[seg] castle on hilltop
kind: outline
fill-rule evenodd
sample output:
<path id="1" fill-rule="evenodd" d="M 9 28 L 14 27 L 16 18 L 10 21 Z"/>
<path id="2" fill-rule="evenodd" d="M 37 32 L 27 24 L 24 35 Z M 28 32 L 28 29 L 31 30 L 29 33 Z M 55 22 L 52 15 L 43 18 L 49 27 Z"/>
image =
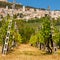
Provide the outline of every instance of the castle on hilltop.
<path id="1" fill-rule="evenodd" d="M 7 2 L 7 0 L 0 0 L 1 1 Z"/>

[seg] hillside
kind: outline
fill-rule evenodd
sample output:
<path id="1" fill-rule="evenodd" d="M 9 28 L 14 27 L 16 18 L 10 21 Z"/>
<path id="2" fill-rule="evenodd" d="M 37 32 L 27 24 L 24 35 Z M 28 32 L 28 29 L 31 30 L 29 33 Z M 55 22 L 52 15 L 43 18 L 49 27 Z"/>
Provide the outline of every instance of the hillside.
<path id="1" fill-rule="evenodd" d="M 12 5 L 13 3 L 6 2 L 0 1 L 0 8 L 5 8 L 7 6 L 10 8 L 12 8 Z M 18 8 L 22 7 L 22 5 L 16 4 L 16 8 L 18 9 Z"/>
<path id="2" fill-rule="evenodd" d="M 0 8 L 6 8 L 7 5 L 9 8 L 12 8 L 12 5 L 13 3 L 2 1 L 0 1 Z M 37 8 L 29 6 L 26 6 L 26 8 L 31 8 L 43 10 L 47 10 L 46 9 L 42 8 Z M 21 8 L 23 5 L 17 4 L 15 6 L 16 10 L 17 9 Z"/>

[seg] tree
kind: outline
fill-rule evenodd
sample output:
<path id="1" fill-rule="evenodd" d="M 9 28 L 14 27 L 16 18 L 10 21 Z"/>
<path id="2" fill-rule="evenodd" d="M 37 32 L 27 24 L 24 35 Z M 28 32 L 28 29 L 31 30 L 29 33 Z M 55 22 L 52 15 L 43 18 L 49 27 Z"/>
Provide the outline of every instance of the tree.
<path id="1" fill-rule="evenodd" d="M 48 53 L 52 53 L 52 48 L 51 47 L 53 47 L 53 42 L 52 37 L 51 26 L 50 22 L 51 24 L 51 22 L 49 17 L 45 17 L 43 20 L 43 26 L 42 31 L 43 29 L 43 34 L 45 42 L 48 52 Z M 52 46 L 50 46 L 50 45 L 51 45 Z"/>

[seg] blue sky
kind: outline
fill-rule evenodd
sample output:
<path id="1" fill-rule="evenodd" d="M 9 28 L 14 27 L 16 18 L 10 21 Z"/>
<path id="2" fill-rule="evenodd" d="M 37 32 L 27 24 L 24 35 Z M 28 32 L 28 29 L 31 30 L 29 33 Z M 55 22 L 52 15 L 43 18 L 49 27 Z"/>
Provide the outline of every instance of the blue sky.
<path id="1" fill-rule="evenodd" d="M 21 3 L 21 4 L 26 6 L 26 5 L 38 8 L 43 8 L 47 9 L 48 6 L 52 7 L 51 8 L 51 10 L 60 10 L 60 0 L 16 0 L 17 3 Z M 14 0 L 9 0 L 7 1 L 12 2 Z"/>

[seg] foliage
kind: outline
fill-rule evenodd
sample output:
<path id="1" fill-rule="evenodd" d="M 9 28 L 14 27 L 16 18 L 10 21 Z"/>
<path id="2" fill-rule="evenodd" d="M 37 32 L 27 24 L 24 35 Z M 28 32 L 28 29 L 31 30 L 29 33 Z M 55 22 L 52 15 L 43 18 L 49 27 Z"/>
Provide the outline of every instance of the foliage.
<path id="1" fill-rule="evenodd" d="M 45 44 L 49 39 L 48 38 L 50 37 L 50 33 L 52 33 L 52 37 L 54 43 L 55 41 L 56 45 L 60 46 L 60 33 L 59 29 L 60 31 L 59 27 L 60 29 L 60 24 L 57 23 L 59 23 L 57 19 L 57 22 L 56 20 L 52 20 L 51 22 L 50 17 L 44 17 L 40 19 L 37 18 L 35 19 L 30 20 L 26 22 L 25 20 L 19 20 L 15 19 L 16 17 L 13 18 L 11 29 L 10 32 L 10 39 L 9 43 L 12 44 L 13 39 L 14 40 L 18 43 L 30 43 L 34 45 L 36 45 L 37 42 Z M 8 14 L 7 18 L 8 16 L 8 20 L 7 21 L 3 20 L 5 19 L 4 17 L 2 21 L 0 21 L 0 43 L 3 42 L 4 38 L 5 39 L 8 27 L 10 17 Z M 14 26 L 16 25 L 14 25 L 15 23 L 16 22 L 18 30 L 18 33 Z M 51 23 L 53 25 L 53 29 L 51 29 Z M 13 37 L 14 35 L 14 39 Z M 52 31 L 53 31 L 54 32 L 52 32 Z"/>
<path id="2" fill-rule="evenodd" d="M 30 39 L 30 43 L 34 45 L 36 44 L 37 40 L 37 36 L 36 35 L 32 35 Z"/>
<path id="3" fill-rule="evenodd" d="M 9 21 L 5 22 L 3 21 L 5 20 L 0 21 L 2 22 L 2 25 L 0 29 L 0 42 L 1 44 L 5 42 L 3 40 L 5 39 L 7 31 Z"/>

